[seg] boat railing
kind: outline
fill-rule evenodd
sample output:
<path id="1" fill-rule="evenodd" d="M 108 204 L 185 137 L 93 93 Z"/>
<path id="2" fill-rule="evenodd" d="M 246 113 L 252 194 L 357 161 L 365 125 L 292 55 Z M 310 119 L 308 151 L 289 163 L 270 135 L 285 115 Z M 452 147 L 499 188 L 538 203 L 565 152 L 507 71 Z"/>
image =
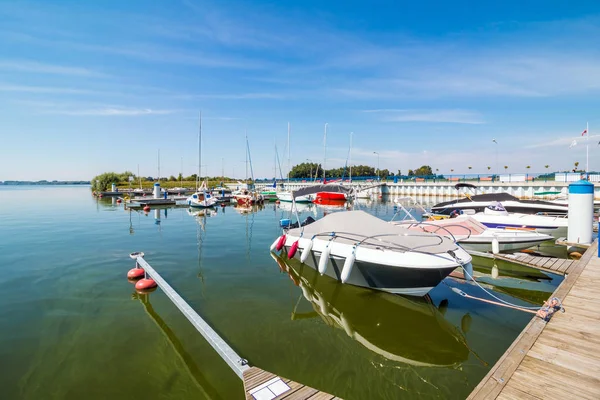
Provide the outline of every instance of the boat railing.
<path id="1" fill-rule="evenodd" d="M 419 250 L 420 249 L 439 245 L 443 243 L 445 236 L 434 233 L 426 232 L 420 233 L 412 232 L 408 232 L 400 234 L 392 233 L 388 234 L 368 235 L 363 235 L 352 232 L 339 232 L 323 232 L 315 235 L 312 237 L 330 237 L 332 241 L 337 238 L 349 240 L 354 242 L 354 246 L 358 246 L 364 244 L 369 244 L 373 245 L 376 243 L 368 243 L 369 239 L 373 239 L 384 245 L 378 245 L 378 247 L 391 250 L 400 250 L 405 252 L 410 251 L 414 251 L 427 254 L 435 255 L 438 253 Z M 380 239 L 384 237 L 423 237 L 429 239 L 437 239 L 437 242 L 432 244 L 431 243 L 415 246 L 407 246 Z"/>
<path id="2" fill-rule="evenodd" d="M 456 243 L 456 239 L 453 233 L 447 228 L 452 227 L 463 229 L 467 231 L 467 237 L 461 239 L 465 240 L 470 238 L 472 234 L 472 230 L 469 228 L 459 224 L 446 224 L 442 226 L 433 223 L 425 222 L 415 222 L 408 221 L 404 222 L 395 222 L 394 224 L 398 226 L 406 227 L 408 229 L 415 227 L 422 228 L 425 232 L 437 234 L 438 230 L 442 230 L 448 233 L 449 237 Z M 428 231 L 423 228 L 424 225 L 429 226 L 436 228 L 434 231 Z"/>
<path id="3" fill-rule="evenodd" d="M 559 218 L 568 218 L 568 215 L 564 213 L 558 212 L 539 212 L 533 215 L 550 217 Z M 523 217 L 526 215 L 522 216 Z"/>

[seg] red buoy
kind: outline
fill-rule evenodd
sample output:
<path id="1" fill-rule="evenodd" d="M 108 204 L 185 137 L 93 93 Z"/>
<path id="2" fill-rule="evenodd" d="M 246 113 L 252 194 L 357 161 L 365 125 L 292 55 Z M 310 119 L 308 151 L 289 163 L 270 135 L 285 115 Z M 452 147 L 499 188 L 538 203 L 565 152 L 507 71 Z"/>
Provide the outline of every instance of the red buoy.
<path id="1" fill-rule="evenodd" d="M 291 259 L 293 258 L 297 251 L 299 245 L 299 241 L 298 240 L 293 243 L 288 252 L 288 258 Z"/>
<path id="2" fill-rule="evenodd" d="M 144 290 L 151 289 L 157 287 L 157 283 L 152 279 L 146 278 L 142 279 L 140 279 L 137 283 L 136 281 L 135 288 L 138 290 Z"/>
<path id="3" fill-rule="evenodd" d="M 104 196 L 101 194 L 99 194 L 98 197 L 101 198 Z"/>
<path id="4" fill-rule="evenodd" d="M 149 212 L 151 210 L 150 206 L 146 205 L 143 209 L 144 212 Z"/>
<path id="5" fill-rule="evenodd" d="M 121 203 L 123 201 L 121 199 L 117 199 L 116 201 L 117 203 Z"/>
<path id="6" fill-rule="evenodd" d="M 221 203 L 221 207 L 226 207 L 226 204 L 225 203 Z"/>
<path id="7" fill-rule="evenodd" d="M 276 204 L 280 204 L 280 200 L 276 200 L 275 202 Z"/>
<path id="8" fill-rule="evenodd" d="M 286 235 L 285 234 L 281 236 L 277 244 L 276 249 L 278 251 L 280 251 L 283 247 L 285 243 L 286 239 Z"/>
<path id="9" fill-rule="evenodd" d="M 144 269 L 140 268 L 134 268 L 130 270 L 129 270 L 127 274 L 127 278 L 130 279 L 138 279 L 143 277 L 145 273 Z"/>

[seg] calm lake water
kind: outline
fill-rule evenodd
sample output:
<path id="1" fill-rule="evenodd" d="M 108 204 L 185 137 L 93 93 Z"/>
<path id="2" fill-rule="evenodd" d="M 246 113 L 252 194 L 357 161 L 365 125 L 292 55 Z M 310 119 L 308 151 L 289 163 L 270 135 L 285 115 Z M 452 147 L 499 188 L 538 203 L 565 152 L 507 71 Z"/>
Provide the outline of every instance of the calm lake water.
<path id="1" fill-rule="evenodd" d="M 124 276 L 135 265 L 128 255 L 132 251 L 145 251 L 147 261 L 252 365 L 348 399 L 465 398 L 529 321 L 532 315 L 467 299 L 453 293 L 448 286 L 457 286 L 472 295 L 486 297 L 479 288 L 449 279 L 431 292 L 430 300 L 390 295 L 340 284 L 294 262 L 277 261 L 269 254 L 269 246 L 280 233 L 278 221 L 290 213 L 271 203 L 254 213 L 242 214 L 232 206 L 199 216 L 184 208 L 152 211 L 148 214 L 127 211 L 109 199 L 95 200 L 87 187 L 0 187 L 0 355 L 2 399 L 243 399 L 242 383 L 159 289 L 150 295 L 138 295 Z M 500 265 L 500 277 L 491 278 L 491 263 L 476 259 L 475 267 L 480 280 L 506 300 L 531 306 L 548 297 L 561 279 L 521 268 L 503 274 L 510 265 Z M 386 220 L 395 212 L 392 202 L 368 202 L 360 207 Z M 301 215 L 323 216 L 324 209 L 310 206 Z"/>

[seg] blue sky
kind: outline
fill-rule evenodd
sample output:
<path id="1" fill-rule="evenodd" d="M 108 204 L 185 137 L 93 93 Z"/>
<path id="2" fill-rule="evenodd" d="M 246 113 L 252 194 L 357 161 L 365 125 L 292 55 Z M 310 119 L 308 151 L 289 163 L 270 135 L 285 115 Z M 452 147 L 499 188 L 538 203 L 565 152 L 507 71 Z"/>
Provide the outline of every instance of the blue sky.
<path id="1" fill-rule="evenodd" d="M 328 123 L 328 167 L 342 166 L 347 158 L 350 132 L 354 132 L 352 162 L 376 165 L 379 152 L 381 168 L 408 170 L 427 163 L 442 173 L 479 172 L 497 165 L 509 165 L 509 172 L 542 171 L 547 163 L 553 170 L 571 168 L 575 160 L 585 165 L 585 146 L 568 147 L 589 122 L 591 134 L 600 133 L 600 4 L 596 2 L 532 1 L 485 2 L 243 1 L 174 0 L 170 1 L 0 1 L 0 179 L 86 179 L 105 171 L 140 170 L 142 175 L 156 176 L 158 148 L 161 152 L 161 174 L 178 175 L 182 162 L 185 176 L 197 170 L 198 112 L 203 111 L 203 174 L 219 175 L 224 162 L 226 175 L 244 176 L 244 129 L 248 131 L 255 176 L 272 178 L 275 142 L 285 167 L 288 121 L 291 125 L 291 163 L 323 159 L 323 124 Z M 600 170 L 600 139 L 591 137 L 590 169 Z"/>

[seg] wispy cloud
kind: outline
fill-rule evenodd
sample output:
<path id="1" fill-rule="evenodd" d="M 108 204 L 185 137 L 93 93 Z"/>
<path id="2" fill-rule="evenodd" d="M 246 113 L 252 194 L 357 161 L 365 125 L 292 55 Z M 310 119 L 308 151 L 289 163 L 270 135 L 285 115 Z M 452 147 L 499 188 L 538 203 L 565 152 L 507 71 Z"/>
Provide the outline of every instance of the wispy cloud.
<path id="1" fill-rule="evenodd" d="M 0 83 L 0 92 L 18 92 L 29 93 L 52 94 L 97 94 L 98 92 L 90 91 L 92 90 L 74 88 L 62 87 L 34 86 L 23 85 L 3 84 Z"/>
<path id="2" fill-rule="evenodd" d="M 4 70 L 22 72 L 27 72 L 41 74 L 52 74 L 72 76 L 95 77 L 106 77 L 107 75 L 90 69 L 78 67 L 57 65 L 36 62 L 24 60 L 0 60 L 0 69 Z"/>
<path id="3" fill-rule="evenodd" d="M 137 116 L 162 115 L 171 114 L 177 112 L 177 110 L 155 109 L 145 109 L 123 108 L 108 107 L 106 108 L 72 110 L 58 110 L 48 111 L 54 114 L 70 115 L 75 116 L 105 116 L 109 117 L 114 116 Z"/>
<path id="4" fill-rule="evenodd" d="M 375 109 L 371 110 L 362 110 L 366 113 L 374 113 L 382 115 L 382 121 L 397 122 L 426 122 L 447 123 L 470 124 L 481 124 L 485 122 L 481 114 L 474 111 L 456 109 L 444 110 L 418 110 L 396 109 Z"/>

